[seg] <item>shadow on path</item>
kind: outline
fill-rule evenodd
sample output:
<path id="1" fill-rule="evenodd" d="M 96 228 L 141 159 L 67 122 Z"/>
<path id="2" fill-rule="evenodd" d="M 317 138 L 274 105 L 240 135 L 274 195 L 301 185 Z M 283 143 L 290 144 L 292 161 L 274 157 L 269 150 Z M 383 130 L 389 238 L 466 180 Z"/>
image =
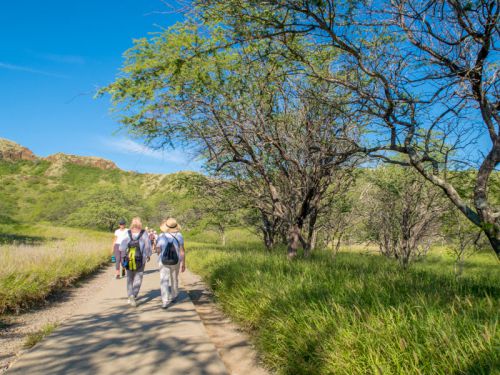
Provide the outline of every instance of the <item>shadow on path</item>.
<path id="1" fill-rule="evenodd" d="M 182 291 L 179 297 L 179 302 L 165 310 L 161 308 L 159 281 L 153 274 L 145 277 L 144 293 L 139 294 L 137 309 L 127 305 L 125 296 L 124 283 L 110 283 L 110 289 L 95 299 L 95 306 L 87 306 L 89 311 L 83 311 L 65 324 L 23 356 L 7 373 L 12 374 L 165 374 L 221 375 L 228 374 L 206 332 L 186 292 Z"/>

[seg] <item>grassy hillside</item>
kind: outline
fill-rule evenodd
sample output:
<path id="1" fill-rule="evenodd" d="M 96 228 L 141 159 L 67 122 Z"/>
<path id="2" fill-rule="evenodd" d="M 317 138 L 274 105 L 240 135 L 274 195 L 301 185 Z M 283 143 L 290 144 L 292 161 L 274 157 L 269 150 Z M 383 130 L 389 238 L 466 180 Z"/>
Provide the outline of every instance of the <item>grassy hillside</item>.
<path id="1" fill-rule="evenodd" d="M 500 332 L 498 328 L 500 305 L 500 273 L 496 258 L 491 253 L 478 254 L 468 260 L 463 277 L 457 281 L 453 273 L 453 261 L 444 254 L 436 254 L 418 263 L 410 270 L 403 270 L 395 263 L 377 255 L 368 255 L 346 251 L 333 258 L 330 252 L 317 251 L 310 259 L 298 259 L 292 262 L 279 255 L 265 253 L 258 243 L 232 243 L 227 249 L 209 243 L 189 245 L 188 265 L 190 269 L 202 275 L 212 288 L 218 301 L 226 312 L 250 331 L 266 364 L 279 374 L 494 374 L 500 367 Z"/>
<path id="2" fill-rule="evenodd" d="M 123 217 L 129 220 L 134 216 L 141 216 L 145 225 L 158 226 L 161 220 L 168 216 L 176 216 L 186 229 L 195 229 L 200 221 L 199 204 L 186 185 L 195 174 L 190 172 L 167 175 L 139 174 L 114 168 L 111 162 L 95 158 L 83 158 L 69 163 L 64 156 L 56 155 L 47 161 L 33 156 L 34 160 L 10 159 L 0 159 L 0 258 L 4 260 L 0 272 L 0 314 L 9 311 L 20 311 L 43 302 L 48 295 L 61 288 L 71 284 L 80 277 L 94 271 L 109 261 L 111 238 L 110 230 L 114 229 L 119 218 Z M 20 145 L 9 154 L 16 158 L 20 152 Z M 84 165 L 90 162 L 98 165 Z M 108 168 L 100 168 L 101 164 Z"/>
<path id="3" fill-rule="evenodd" d="M 41 221 L 48 221 L 65 225 L 87 227 L 104 230 L 109 230 L 115 226 L 117 218 L 122 217 L 130 218 L 137 215 L 142 217 L 146 224 L 157 225 L 161 219 L 167 215 L 178 216 L 181 222 L 189 220 L 192 224 L 196 222 L 196 212 L 195 197 L 191 196 L 184 185 L 186 180 L 194 173 L 189 172 L 165 175 L 142 174 L 115 169 L 105 170 L 99 168 L 68 163 L 62 164 L 43 160 L 15 162 L 0 160 L 0 223 L 35 223 Z"/>

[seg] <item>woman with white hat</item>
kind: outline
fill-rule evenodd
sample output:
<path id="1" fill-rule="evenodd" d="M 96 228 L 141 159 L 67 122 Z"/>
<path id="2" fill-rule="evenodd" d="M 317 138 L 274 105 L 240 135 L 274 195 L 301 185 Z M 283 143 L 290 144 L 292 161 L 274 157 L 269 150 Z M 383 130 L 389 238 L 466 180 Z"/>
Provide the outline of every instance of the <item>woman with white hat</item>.
<path id="1" fill-rule="evenodd" d="M 178 280 L 179 270 L 184 273 L 185 269 L 185 257 L 184 240 L 182 235 L 180 232 L 181 227 L 174 218 L 168 218 L 161 223 L 160 228 L 162 232 L 158 238 L 156 250 L 159 255 L 160 284 L 162 300 L 162 307 L 167 308 L 171 303 L 175 303 L 178 295 Z M 167 265 L 162 262 L 162 256 L 167 249 L 174 247 L 178 260 L 177 263 L 172 265 L 168 264 Z"/>

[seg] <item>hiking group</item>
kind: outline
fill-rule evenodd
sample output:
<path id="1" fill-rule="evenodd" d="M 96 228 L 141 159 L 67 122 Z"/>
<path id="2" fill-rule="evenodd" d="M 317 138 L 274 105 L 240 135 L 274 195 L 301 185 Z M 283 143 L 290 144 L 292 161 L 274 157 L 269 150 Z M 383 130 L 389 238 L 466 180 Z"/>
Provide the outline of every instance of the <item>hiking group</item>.
<path id="1" fill-rule="evenodd" d="M 178 280 L 179 272 L 185 272 L 185 257 L 184 240 L 180 230 L 180 226 L 174 218 L 168 218 L 160 224 L 161 234 L 159 235 L 154 231 L 147 228 L 143 229 L 141 219 L 137 217 L 132 219 L 129 229 L 125 227 L 126 223 L 123 219 L 119 221 L 120 228 L 116 230 L 113 245 L 112 259 L 115 263 L 116 279 L 127 275 L 127 289 L 128 303 L 132 306 L 137 306 L 136 300 L 141 286 L 146 264 L 150 259 L 154 251 L 158 256 L 158 263 L 160 274 L 160 288 L 163 308 L 167 308 L 170 304 L 175 303 L 178 295 Z"/>

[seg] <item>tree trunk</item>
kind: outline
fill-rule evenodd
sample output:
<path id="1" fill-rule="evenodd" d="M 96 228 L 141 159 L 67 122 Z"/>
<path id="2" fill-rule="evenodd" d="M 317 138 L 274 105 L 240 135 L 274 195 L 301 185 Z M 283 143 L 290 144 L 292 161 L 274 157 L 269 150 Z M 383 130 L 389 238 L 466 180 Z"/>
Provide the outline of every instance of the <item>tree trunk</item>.
<path id="1" fill-rule="evenodd" d="M 317 212 L 314 208 L 310 215 L 308 225 L 307 241 L 303 244 L 304 250 L 304 254 L 306 257 L 310 255 L 310 253 L 314 248 L 315 244 L 315 240 L 314 238 L 316 234 L 316 229 L 315 231 L 317 216 Z M 314 239 L 314 243 L 313 242 Z"/>
<path id="2" fill-rule="evenodd" d="M 488 239 L 490 243 L 498 258 L 500 259 L 500 231 L 495 232 L 495 228 L 492 230 L 488 231 L 484 231 L 484 232 Z"/>
<path id="3" fill-rule="evenodd" d="M 334 255 L 335 255 L 339 252 L 341 243 L 342 237 L 343 234 L 341 233 L 336 240 L 336 243 L 334 247 Z"/>
<path id="4" fill-rule="evenodd" d="M 315 229 L 312 234 L 310 242 L 310 246 L 311 250 L 314 250 L 316 247 L 317 240 L 318 234 L 318 230 Z"/>
<path id="5" fill-rule="evenodd" d="M 455 263 L 454 269 L 456 278 L 460 278 L 462 276 L 463 272 L 464 261 L 463 256 L 460 256 Z"/>
<path id="6" fill-rule="evenodd" d="M 288 259 L 292 259 L 296 257 L 298 248 L 301 243 L 300 238 L 301 234 L 300 233 L 300 228 L 298 224 L 293 224 L 290 228 L 288 238 Z"/>
<path id="7" fill-rule="evenodd" d="M 218 225 L 218 230 L 221 242 L 221 245 L 224 246 L 226 245 L 226 240 L 225 229 L 223 225 L 219 224 Z"/>
<path id="8" fill-rule="evenodd" d="M 271 251 L 275 244 L 276 226 L 275 222 L 271 222 L 267 216 L 263 213 L 261 213 L 262 218 L 262 222 L 263 224 L 261 228 L 263 234 L 264 244 L 267 250 Z"/>
<path id="9" fill-rule="evenodd" d="M 263 236 L 264 240 L 264 244 L 267 250 L 270 251 L 271 251 L 274 246 L 274 233 L 271 231 L 264 228 L 262 228 Z"/>

